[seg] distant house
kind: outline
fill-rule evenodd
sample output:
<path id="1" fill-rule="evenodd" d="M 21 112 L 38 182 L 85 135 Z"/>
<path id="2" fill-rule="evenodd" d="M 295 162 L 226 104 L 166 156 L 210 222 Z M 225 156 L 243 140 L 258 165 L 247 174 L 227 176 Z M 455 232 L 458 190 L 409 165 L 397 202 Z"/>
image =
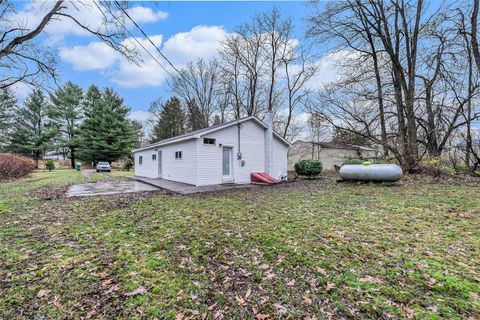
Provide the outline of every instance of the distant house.
<path id="1" fill-rule="evenodd" d="M 276 180 L 287 174 L 287 155 L 290 144 L 267 125 L 254 116 L 245 118 L 191 132 L 161 141 L 140 149 L 134 150 L 135 166 L 135 175 L 140 177 L 159 178 L 181 182 L 197 186 L 212 185 L 227 183 L 250 183 L 250 173 L 266 172 Z"/>
<path id="2" fill-rule="evenodd" d="M 463 142 L 458 144 L 451 150 L 449 150 L 450 154 L 450 157 L 455 159 L 458 161 L 465 162 L 466 158 L 467 150 L 467 145 L 465 141 Z M 476 163 L 476 158 L 474 154 L 479 155 L 480 155 L 480 139 L 472 139 L 472 149 L 470 152 L 470 164 L 473 165 Z"/>
<path id="3" fill-rule="evenodd" d="M 350 158 L 363 159 L 368 159 L 375 158 L 377 154 L 375 149 L 356 145 L 347 145 L 324 142 L 311 142 L 298 140 L 292 144 L 288 156 L 288 170 L 293 172 L 295 163 L 304 159 L 308 159 L 321 160 L 324 170 L 333 170 L 335 165 L 342 165 L 345 160 Z"/>

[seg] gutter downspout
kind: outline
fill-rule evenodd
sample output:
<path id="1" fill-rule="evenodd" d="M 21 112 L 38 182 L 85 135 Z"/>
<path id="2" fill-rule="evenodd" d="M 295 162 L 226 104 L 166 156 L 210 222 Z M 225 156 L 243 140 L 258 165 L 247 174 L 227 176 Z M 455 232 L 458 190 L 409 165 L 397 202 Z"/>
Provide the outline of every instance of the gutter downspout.
<path id="1" fill-rule="evenodd" d="M 241 128 L 241 124 L 242 123 L 238 122 L 237 127 L 237 131 L 238 145 L 237 160 L 242 160 L 241 145 L 241 131 L 240 133 Z"/>
<path id="2" fill-rule="evenodd" d="M 273 171 L 273 115 L 272 111 L 266 111 L 265 114 L 265 122 L 267 126 L 267 129 L 265 141 L 265 170 L 268 175 L 271 175 Z"/>

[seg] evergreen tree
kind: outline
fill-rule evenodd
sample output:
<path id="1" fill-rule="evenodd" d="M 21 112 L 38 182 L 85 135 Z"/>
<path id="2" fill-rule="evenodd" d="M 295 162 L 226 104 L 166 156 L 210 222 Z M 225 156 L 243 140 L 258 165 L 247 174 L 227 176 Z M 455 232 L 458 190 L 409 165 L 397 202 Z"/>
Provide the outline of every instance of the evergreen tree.
<path id="1" fill-rule="evenodd" d="M 49 97 L 52 103 L 49 110 L 49 115 L 53 122 L 58 128 L 60 135 L 58 148 L 68 148 L 71 161 L 71 167 L 75 168 L 75 152 L 78 145 L 78 136 L 79 128 L 83 115 L 83 92 L 81 87 L 68 81 L 63 87 L 57 89 L 54 94 Z"/>
<path id="2" fill-rule="evenodd" d="M 8 140 L 8 136 L 11 132 L 12 122 L 14 119 L 13 115 L 17 105 L 17 101 L 12 92 L 8 88 L 4 88 L 0 90 L 0 149 L 4 149 Z"/>
<path id="3" fill-rule="evenodd" d="M 140 148 L 141 147 L 144 140 L 145 135 L 144 130 L 144 125 L 139 121 L 135 120 L 131 120 L 131 124 L 134 130 L 135 134 L 135 143 L 134 147 L 136 148 Z"/>
<path id="4" fill-rule="evenodd" d="M 105 89 L 102 93 L 96 86 L 91 86 L 88 90 L 85 97 L 85 119 L 80 128 L 80 141 L 77 155 L 81 159 L 95 163 L 102 161 L 112 162 L 121 158 L 129 155 L 135 143 L 135 133 L 130 121 L 127 118 L 130 109 L 123 104 L 123 99 L 118 96 L 118 94 L 111 89 Z"/>
<path id="5" fill-rule="evenodd" d="M 57 133 L 56 128 L 49 123 L 47 112 L 49 107 L 46 98 L 41 90 L 35 90 L 27 99 L 24 106 L 17 111 L 15 130 L 11 137 L 9 149 L 14 152 L 33 158 L 38 166 L 38 160 L 42 158 L 46 151 L 53 147 L 52 140 Z"/>
<path id="6" fill-rule="evenodd" d="M 163 106 L 157 121 L 154 125 L 152 135 L 151 142 L 155 142 L 179 135 L 185 133 L 186 129 L 186 118 L 185 113 L 180 104 L 180 100 L 175 97 L 171 97 Z"/>

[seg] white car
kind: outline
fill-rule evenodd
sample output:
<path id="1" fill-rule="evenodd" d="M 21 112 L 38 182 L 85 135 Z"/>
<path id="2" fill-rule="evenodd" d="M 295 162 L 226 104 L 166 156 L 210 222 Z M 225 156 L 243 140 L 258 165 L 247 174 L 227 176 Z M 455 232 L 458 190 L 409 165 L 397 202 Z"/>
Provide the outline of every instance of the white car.
<path id="1" fill-rule="evenodd" d="M 111 165 L 107 162 L 98 162 L 96 166 L 96 170 L 97 172 L 104 171 L 111 172 Z"/>

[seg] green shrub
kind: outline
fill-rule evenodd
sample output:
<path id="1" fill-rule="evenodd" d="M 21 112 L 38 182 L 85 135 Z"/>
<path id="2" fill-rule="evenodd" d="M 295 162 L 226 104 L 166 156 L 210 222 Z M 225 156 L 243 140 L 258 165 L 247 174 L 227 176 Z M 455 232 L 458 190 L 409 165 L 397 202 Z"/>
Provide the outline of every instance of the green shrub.
<path id="1" fill-rule="evenodd" d="M 49 170 L 50 171 L 54 170 L 55 169 L 55 165 L 53 161 L 54 160 L 48 160 L 45 164 L 45 168 Z"/>
<path id="2" fill-rule="evenodd" d="M 319 175 L 322 171 L 322 163 L 318 160 L 310 160 L 306 159 L 308 160 L 301 160 L 295 164 L 294 168 L 296 173 L 299 175 L 304 176 L 310 177 Z"/>
<path id="3" fill-rule="evenodd" d="M 127 159 L 124 163 L 123 165 L 123 169 L 129 171 L 131 171 L 129 170 L 133 167 L 133 163 L 131 159 Z"/>
<path id="4" fill-rule="evenodd" d="M 359 165 L 363 164 L 364 161 L 360 159 L 356 158 L 352 158 L 350 157 L 346 159 L 343 164 L 348 165 Z"/>

